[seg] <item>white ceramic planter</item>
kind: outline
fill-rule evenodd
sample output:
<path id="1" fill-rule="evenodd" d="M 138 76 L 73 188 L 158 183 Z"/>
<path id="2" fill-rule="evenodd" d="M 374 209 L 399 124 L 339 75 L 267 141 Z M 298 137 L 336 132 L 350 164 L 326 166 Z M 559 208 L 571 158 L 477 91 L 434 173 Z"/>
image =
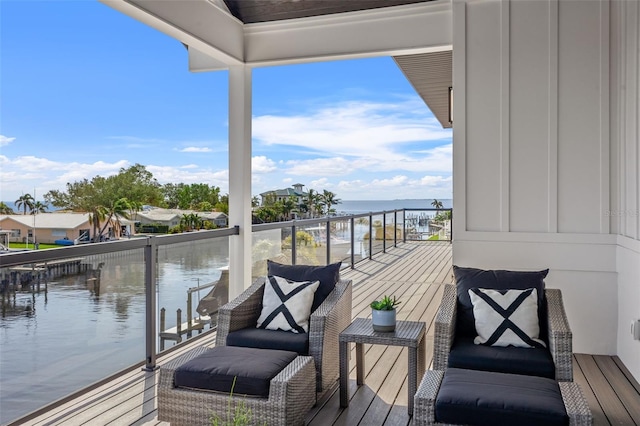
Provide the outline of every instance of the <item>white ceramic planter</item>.
<path id="1" fill-rule="evenodd" d="M 372 309 L 372 319 L 373 327 L 374 331 L 389 332 L 395 331 L 396 321 L 396 310 L 378 310 Z"/>

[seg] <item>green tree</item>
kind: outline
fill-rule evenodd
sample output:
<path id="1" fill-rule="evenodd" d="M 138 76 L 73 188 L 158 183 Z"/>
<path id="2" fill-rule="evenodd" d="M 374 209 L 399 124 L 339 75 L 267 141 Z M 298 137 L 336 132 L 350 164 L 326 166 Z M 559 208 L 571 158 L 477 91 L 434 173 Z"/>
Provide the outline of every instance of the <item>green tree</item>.
<path id="1" fill-rule="evenodd" d="M 229 211 L 229 198 L 228 194 L 226 194 L 222 196 L 221 195 L 218 203 L 216 203 L 215 208 L 214 206 L 215 211 L 222 212 L 228 215 Z"/>
<path id="2" fill-rule="evenodd" d="M 260 204 L 260 198 L 257 196 L 253 196 L 251 201 L 252 207 L 258 207 Z"/>
<path id="3" fill-rule="evenodd" d="M 304 210 L 306 210 L 311 218 L 315 217 L 318 210 L 320 199 L 319 194 L 312 189 L 309 189 L 308 193 L 303 199 Z"/>
<path id="4" fill-rule="evenodd" d="M 436 199 L 434 199 L 431 204 L 434 208 L 438 210 L 443 208 L 443 203 L 440 201 Z"/>
<path id="5" fill-rule="evenodd" d="M 27 193 L 28 194 L 24 194 L 18 198 L 15 202 L 16 207 L 19 209 L 23 209 L 23 214 L 25 215 L 27 214 L 27 210 L 31 211 L 33 209 L 35 200 L 34 199 L 31 195 Z"/>
<path id="6" fill-rule="evenodd" d="M 177 184 L 169 183 L 162 186 L 161 191 L 163 195 L 164 202 L 164 206 L 168 208 L 173 209 L 178 208 L 180 201 L 179 195 L 182 187 L 185 185 L 183 184 Z"/>
<path id="7" fill-rule="evenodd" d="M 189 231 L 202 229 L 203 225 L 203 221 L 201 217 L 194 213 L 184 214 L 181 219 L 180 223 L 186 231 Z"/>
<path id="8" fill-rule="evenodd" d="M 35 214 L 44 213 L 47 211 L 47 205 L 43 203 L 40 201 L 35 201 L 33 204 L 30 214 L 35 215 Z"/>
<path id="9" fill-rule="evenodd" d="M 98 237 L 102 236 L 104 232 L 110 224 L 114 228 L 114 232 L 115 236 L 119 236 L 121 227 L 122 227 L 121 218 L 129 219 L 129 215 L 128 213 L 131 207 L 129 202 L 126 198 L 122 198 L 114 202 L 104 210 L 106 214 L 105 217 L 105 222 L 99 232 Z"/>
<path id="10" fill-rule="evenodd" d="M 104 221 L 108 213 L 107 207 L 101 206 L 94 206 L 89 212 L 89 222 L 92 227 L 92 239 L 95 243 L 99 241 L 100 232 L 100 228 L 102 221 Z"/>
<path id="11" fill-rule="evenodd" d="M 209 201 L 203 201 L 198 204 L 196 209 L 197 211 L 208 212 L 213 211 L 214 207 Z"/>
<path id="12" fill-rule="evenodd" d="M 290 220 L 292 212 L 296 211 L 297 207 L 297 196 L 290 196 L 288 199 L 282 200 L 279 204 L 279 208 L 284 220 Z"/>
<path id="13" fill-rule="evenodd" d="M 327 190 L 323 190 L 323 192 L 321 196 L 320 197 L 323 203 L 324 207 L 326 207 L 326 213 L 328 214 L 335 213 L 335 210 L 331 208 L 333 207 L 331 206 L 337 205 L 341 203 L 340 199 L 336 198 L 336 194 L 332 192 Z"/>
<path id="14" fill-rule="evenodd" d="M 13 209 L 9 207 L 6 203 L 2 202 L 0 202 L 0 214 L 14 214 L 14 213 Z"/>

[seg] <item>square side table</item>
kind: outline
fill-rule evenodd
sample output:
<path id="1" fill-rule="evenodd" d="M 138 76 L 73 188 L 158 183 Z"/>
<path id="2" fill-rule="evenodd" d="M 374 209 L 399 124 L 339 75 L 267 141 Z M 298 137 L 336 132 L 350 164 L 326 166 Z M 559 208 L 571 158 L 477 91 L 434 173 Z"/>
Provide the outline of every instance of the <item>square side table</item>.
<path id="1" fill-rule="evenodd" d="M 425 372 L 425 334 L 426 326 L 424 322 L 406 321 L 397 321 L 395 332 L 377 332 L 373 330 L 371 319 L 356 318 L 339 336 L 340 380 L 340 407 L 347 407 L 349 403 L 348 388 L 349 360 L 349 342 L 356 343 L 356 371 L 357 385 L 364 385 L 364 357 L 363 344 L 381 344 L 393 346 L 402 346 L 408 348 L 408 407 L 409 416 L 413 415 L 413 403 L 418 384 Z"/>

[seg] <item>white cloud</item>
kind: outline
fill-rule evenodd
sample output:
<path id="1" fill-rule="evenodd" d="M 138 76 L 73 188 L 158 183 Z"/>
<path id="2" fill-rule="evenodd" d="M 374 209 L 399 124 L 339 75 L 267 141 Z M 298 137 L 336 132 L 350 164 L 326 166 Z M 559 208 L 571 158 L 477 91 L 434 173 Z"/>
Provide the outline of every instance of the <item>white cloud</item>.
<path id="1" fill-rule="evenodd" d="M 0 171 L 0 179 L 2 190 L 2 197 L 4 201 L 10 201 L 16 199 L 23 193 L 36 193 L 37 198 L 41 199 L 44 194 L 51 190 L 65 190 L 67 182 L 74 182 L 86 179 L 90 180 L 97 175 L 106 177 L 117 174 L 121 169 L 129 167 L 131 163 L 126 160 L 121 160 L 110 163 L 101 161 L 91 163 L 71 162 L 59 162 L 33 156 L 26 156 L 11 158 L 4 156 L 0 156 L 0 163 L 2 167 Z M 160 184 L 171 183 L 206 183 L 220 187 L 223 193 L 228 192 L 228 170 L 211 171 L 192 164 L 182 166 L 163 166 L 147 165 L 146 167 L 154 176 Z"/>
<path id="2" fill-rule="evenodd" d="M 267 115 L 255 117 L 253 121 L 253 138 L 267 145 L 284 145 L 295 146 L 339 156 L 370 156 L 376 158 L 389 158 L 389 155 L 398 156 L 396 153 L 401 146 L 410 143 L 445 140 L 451 138 L 451 132 L 441 128 L 436 119 L 431 116 L 423 106 L 421 113 L 417 113 L 411 102 L 389 103 L 349 102 L 335 106 L 327 107 L 306 115 L 284 116 Z"/>
<path id="3" fill-rule="evenodd" d="M 431 197 L 440 198 L 450 198 L 452 191 L 452 180 L 451 176 L 438 176 L 428 175 L 418 179 L 413 179 L 405 175 L 397 175 L 390 178 L 367 180 L 357 179 L 348 181 L 344 180 L 339 182 L 332 191 L 337 193 L 341 199 L 351 200 L 364 199 L 387 199 L 410 198 L 427 198 Z"/>
<path id="4" fill-rule="evenodd" d="M 252 174 L 260 174 L 272 172 L 278 170 L 275 162 L 265 156 L 253 156 L 252 159 Z"/>
<path id="5" fill-rule="evenodd" d="M 14 137 L 7 137 L 3 135 L 0 135 L 0 146 L 4 146 L 8 145 L 13 142 L 16 138 Z"/>
<path id="6" fill-rule="evenodd" d="M 212 149 L 208 147 L 188 147 L 181 149 L 180 152 L 197 153 L 201 153 L 212 152 Z"/>
<path id="7" fill-rule="evenodd" d="M 220 187 L 222 193 L 228 192 L 228 171 L 224 170 L 214 171 L 200 168 L 194 169 L 187 169 L 171 166 L 162 166 L 150 165 L 145 168 L 150 171 L 160 184 L 173 183 L 183 183 L 187 184 L 196 183 L 205 183 L 211 186 L 216 186 Z"/>

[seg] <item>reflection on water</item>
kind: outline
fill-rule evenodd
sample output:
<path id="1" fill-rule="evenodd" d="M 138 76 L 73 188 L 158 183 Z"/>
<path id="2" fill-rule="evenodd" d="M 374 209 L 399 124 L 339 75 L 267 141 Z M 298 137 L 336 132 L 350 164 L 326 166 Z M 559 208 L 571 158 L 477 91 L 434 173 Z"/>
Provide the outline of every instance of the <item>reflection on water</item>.
<path id="1" fill-rule="evenodd" d="M 144 359 L 145 355 L 145 315 L 144 258 L 142 249 L 110 255 L 87 257 L 82 261 L 91 265 L 90 269 L 99 269 L 99 284 L 91 279 L 92 273 L 59 277 L 33 292 L 26 290 L 5 296 L 0 323 L 0 423 L 4 424 L 25 414 Z M 163 306 L 167 311 L 167 327 L 175 326 L 175 311 L 179 308 L 186 313 L 187 288 L 217 280 L 220 275 L 220 267 L 228 265 L 228 238 L 214 240 L 159 247 L 158 255 L 157 294 L 159 311 Z M 199 301 L 194 293 L 194 306 Z"/>

